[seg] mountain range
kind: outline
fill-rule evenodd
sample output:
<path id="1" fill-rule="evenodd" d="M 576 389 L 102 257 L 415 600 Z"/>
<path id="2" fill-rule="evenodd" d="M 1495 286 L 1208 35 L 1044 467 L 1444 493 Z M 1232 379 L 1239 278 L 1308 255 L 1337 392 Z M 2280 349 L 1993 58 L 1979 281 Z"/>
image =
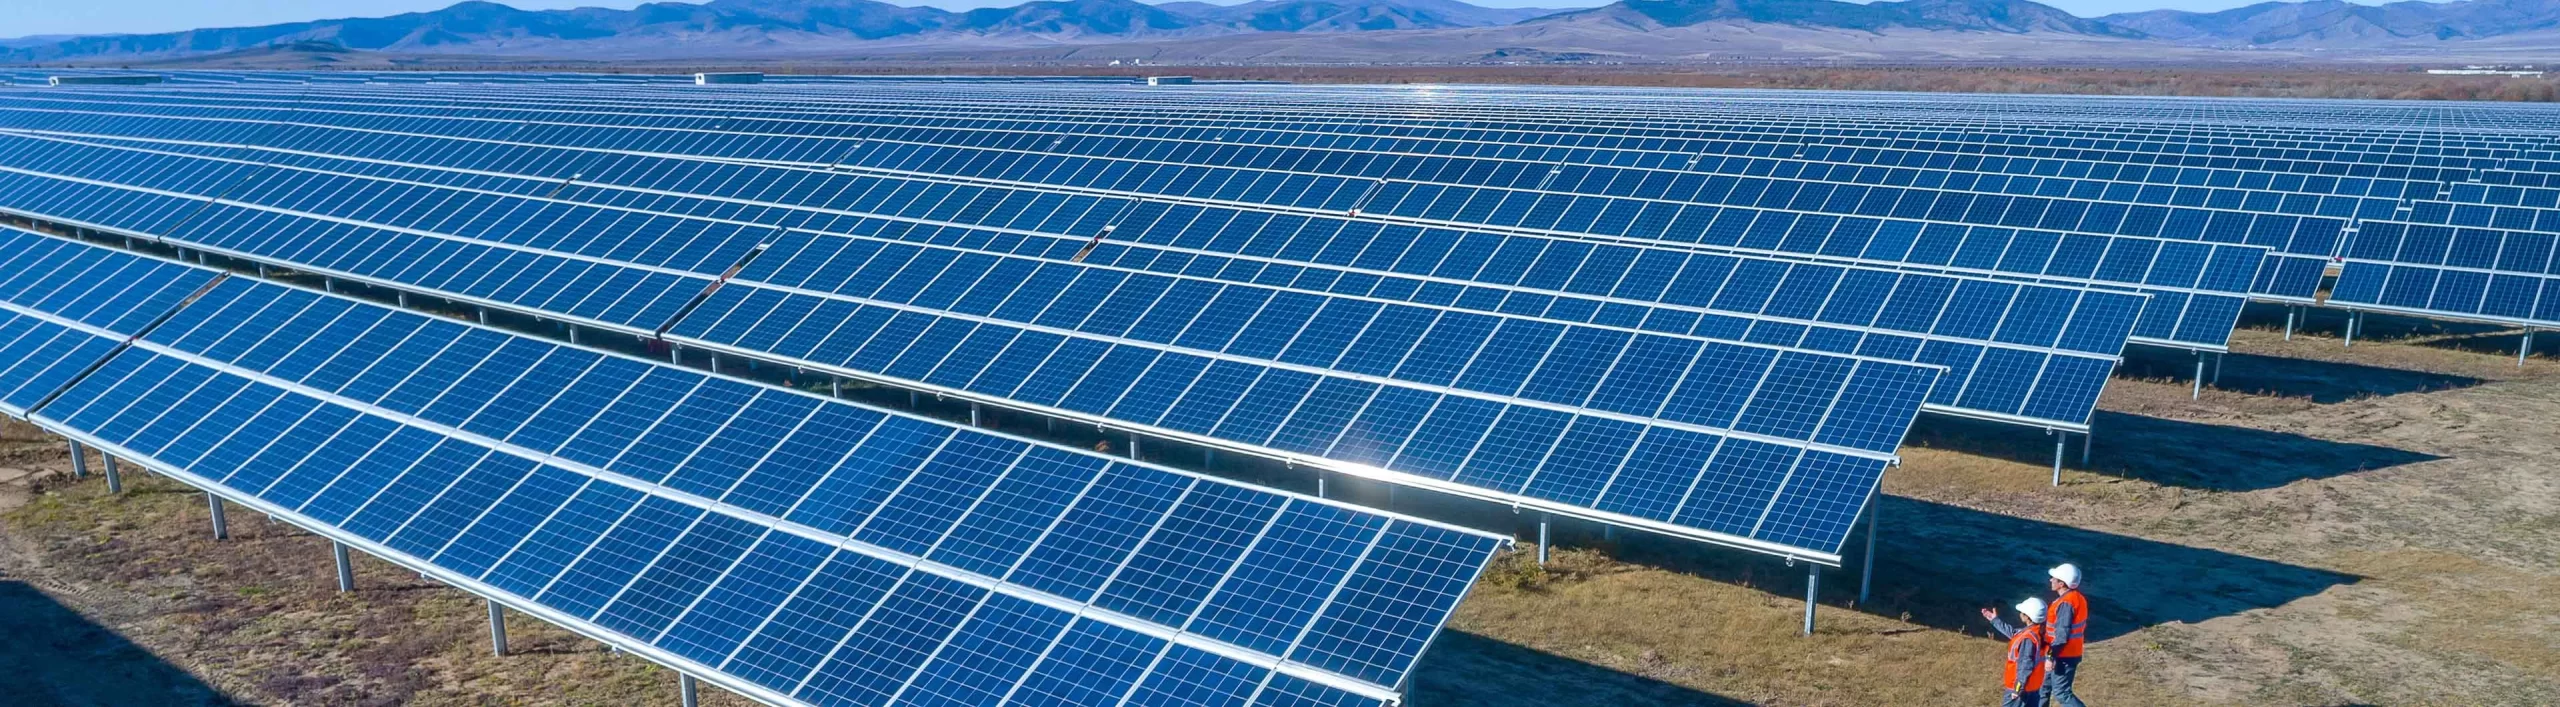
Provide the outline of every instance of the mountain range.
<path id="1" fill-rule="evenodd" d="M 164 62 L 288 52 L 547 58 L 596 61 L 890 56 L 1054 60 L 1121 58 L 1218 61 L 1499 61 L 1523 57 L 1658 60 L 1737 58 L 1911 59 L 2064 57 L 2074 59 L 2189 60 L 2236 52 L 2360 52 L 2385 56 L 2546 52 L 2560 43 L 2560 0 L 2474 0 L 2357 5 L 2334 0 L 2264 3 L 2212 13 L 2161 10 L 2083 18 L 2031 0 L 1890 0 L 1863 4 L 1831 0 L 1631 0 L 1580 10 L 1484 8 L 1456 0 L 1258 0 L 1235 6 L 1182 1 L 1151 5 L 1128 0 L 1035 0 L 1014 6 L 958 12 L 861 0 L 713 0 L 699 4 L 659 1 L 627 10 L 596 8 L 531 11 L 475 0 L 429 12 L 153 34 L 0 39 L 0 62 Z"/>

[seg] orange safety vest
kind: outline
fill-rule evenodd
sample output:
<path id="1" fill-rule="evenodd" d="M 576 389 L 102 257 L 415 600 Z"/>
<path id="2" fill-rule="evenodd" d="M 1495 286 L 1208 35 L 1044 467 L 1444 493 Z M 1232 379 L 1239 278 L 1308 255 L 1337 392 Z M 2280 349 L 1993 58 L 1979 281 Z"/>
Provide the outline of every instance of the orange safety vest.
<path id="1" fill-rule="evenodd" d="M 2081 658 L 2088 619 L 2088 609 L 2085 597 L 2077 588 L 2067 590 L 2058 597 L 2048 609 L 2045 625 L 2045 633 L 2049 636 L 2063 640 L 2061 647 L 2053 652 L 2053 658 Z M 2071 609 L 2070 625 L 2055 625 L 2061 612 L 2057 609 L 2063 605 L 2070 605 Z"/>
<path id="2" fill-rule="evenodd" d="M 2005 689 L 2020 692 L 2035 692 L 2040 690 L 2044 675 L 2045 632 L 2039 624 L 2023 627 L 2011 637 L 2002 682 Z M 2024 686 L 2018 684 L 2017 678 L 2021 659 L 2026 660 L 2030 667 Z"/>

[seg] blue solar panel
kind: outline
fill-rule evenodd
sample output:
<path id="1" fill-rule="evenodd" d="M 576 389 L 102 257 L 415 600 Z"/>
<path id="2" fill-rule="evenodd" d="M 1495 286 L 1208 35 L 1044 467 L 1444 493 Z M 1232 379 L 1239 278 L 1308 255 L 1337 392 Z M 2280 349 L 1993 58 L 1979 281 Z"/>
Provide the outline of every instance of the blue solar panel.
<path id="1" fill-rule="evenodd" d="M 2333 302 L 2417 313 L 2544 326 L 2560 326 L 2560 288 L 2550 284 L 2560 278 L 2560 267 L 2553 262 L 2557 236 L 2549 233 L 2392 222 L 2369 221 L 2361 224 L 2345 252 L 2343 269 L 2330 298 Z"/>
<path id="2" fill-rule="evenodd" d="M 220 276 L 213 271 L 86 246 L 14 228 L 0 227 L 0 412 L 21 418 L 153 323 L 155 319 Z"/>
<path id="3" fill-rule="evenodd" d="M 1234 329 L 1186 327 L 1169 313 L 1190 296 L 1206 307 L 1208 291 L 1149 290 L 1168 278 L 1061 262 L 1073 249 L 1051 249 L 1049 262 L 1078 283 L 1054 298 L 963 296 L 986 273 L 942 274 L 959 253 L 943 249 L 899 272 L 865 271 L 767 254 L 738 281 L 761 284 L 769 273 L 801 267 L 869 287 L 867 304 L 778 289 L 722 288 L 673 330 L 685 340 L 1126 423 L 1178 436 L 1378 469 L 1568 510 L 1595 508 L 1627 521 L 1833 557 L 1924 396 L 1950 406 L 2079 425 L 2135 317 L 2140 297 L 1983 281 L 1956 288 L 1947 278 L 1910 274 L 1879 285 L 1933 278 L 1943 289 L 1910 288 L 1914 303 L 1871 301 L 1867 318 L 1898 311 L 1909 338 L 1844 336 L 1863 325 L 1813 327 L 1769 317 L 1688 317 L 1679 325 L 1596 321 L 1596 311 L 1520 309 L 1547 295 L 1513 296 L 1459 317 L 1443 301 L 1400 304 L 1291 287 L 1221 283 L 1220 307 L 1258 301 Z M 358 195 L 299 207 L 301 189 L 262 189 L 234 200 L 261 202 L 251 217 L 214 212 L 184 226 L 190 243 L 232 243 L 287 259 L 354 258 L 401 263 L 409 234 L 383 229 L 350 237 L 340 256 L 289 232 L 244 236 L 230 230 L 274 222 L 312 229 L 372 228 L 338 218 L 415 210 L 397 203 L 417 185 L 390 185 L 298 172 L 273 178 L 279 184 L 327 183 Z M 496 301 L 531 302 L 514 291 L 591 301 L 623 291 L 613 285 L 472 290 L 496 278 L 523 284 L 542 270 L 521 256 L 569 255 L 577 240 L 546 248 L 562 231 L 537 218 L 484 238 L 422 231 L 420 241 L 531 244 L 448 272 L 473 278 L 468 285 L 401 274 L 383 278 Z M 1757 499 L 1710 499 L 1690 482 L 1726 439 L 1760 440 L 1778 450 L 1739 467 L 1766 482 L 1734 488 Z M 1059 199 L 1044 218 L 1072 231 L 1096 225 L 1111 212 Z M 1446 321 L 1411 341 L 1368 324 L 1427 316 Z M 572 206 L 488 192 L 456 197 L 538 211 Z M 637 252 L 683 252 L 686 235 L 616 240 Z M 950 185 L 920 185 L 921 195 L 864 194 L 901 203 L 956 200 Z M 1935 386 L 1938 365 L 1997 373 L 1963 386 Z M 424 226 L 469 232 L 473 215 L 500 211 L 473 205 Z M 735 169 L 705 167 L 675 185 L 727 184 Z M 667 161 L 621 159 L 599 178 L 661 168 Z M 578 306 L 545 300 L 538 307 L 592 318 Z M 1799 467 L 1838 467 L 1843 473 L 1792 475 Z M 617 223 L 663 217 L 617 210 Z M 1709 511 L 1725 505 L 1757 505 L 1757 513 Z M 846 180 L 805 174 L 808 182 L 843 186 Z M 1854 358 L 1862 346 L 1885 351 L 1880 358 Z M 1400 365 L 1413 346 L 1435 347 Z M 1822 297 L 1804 290 L 1775 301 Z M 602 261 L 639 256 L 607 250 Z"/>
<path id="4" fill-rule="evenodd" d="M 548 618 L 766 698 L 813 705 L 997 696 L 1048 689 L 1079 636 L 1111 636 L 1130 649 L 1125 693 L 1179 701 L 1275 692 L 1337 703 L 1390 695 L 1502 539 L 696 373 L 285 287 L 226 279 L 33 414 L 38 424 Z M 214 273 L 12 231 L 52 261 L 158 265 L 117 271 L 161 290 L 199 291 Z M 93 301 L 39 297 L 59 320 L 96 313 Z M 77 295 L 98 281 L 79 278 L 45 287 Z M 50 292 L 16 286 L 10 302 Z"/>

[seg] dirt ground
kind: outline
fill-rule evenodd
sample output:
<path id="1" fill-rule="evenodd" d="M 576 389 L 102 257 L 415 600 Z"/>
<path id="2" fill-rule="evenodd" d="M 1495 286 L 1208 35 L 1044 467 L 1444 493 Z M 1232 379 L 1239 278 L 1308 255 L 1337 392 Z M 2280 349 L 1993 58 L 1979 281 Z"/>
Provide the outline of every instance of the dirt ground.
<path id="1" fill-rule="evenodd" d="M 1848 568 L 1824 572 L 1817 635 L 1799 638 L 1805 567 L 1560 524 L 1561 551 L 1544 571 L 1524 551 L 1504 558 L 1424 660 L 1410 703 L 1418 706 L 1714 704 L 1839 705 L 1995 704 L 2000 647 L 1974 609 L 2011 604 L 2041 587 L 2042 567 L 2069 560 L 2087 569 L 2094 619 L 2081 693 L 2091 704 L 2528 705 L 2560 703 L 2560 609 L 2542 597 L 2560 595 L 2560 487 L 2548 465 L 2560 452 L 2560 336 L 2544 336 L 2545 355 L 2516 367 L 2514 331 L 2375 316 L 2353 349 L 2335 338 L 2343 315 L 2322 311 L 2290 342 L 2281 337 L 2281 310 L 2252 311 L 2213 387 L 2189 400 L 2190 354 L 2142 351 L 2130 358 L 2102 402 L 2091 465 L 2082 468 L 2074 435 L 2061 488 L 2048 487 L 2052 437 L 1994 425 L 1925 419 L 1887 479 L 1871 602 L 1857 605 L 1859 536 L 1851 539 Z M 523 616 L 510 622 L 515 656 L 490 657 L 479 602 L 383 563 L 359 559 L 359 592 L 334 592 L 325 542 L 235 508 L 230 542 L 207 538 L 202 497 L 159 479 L 131 478 L 128 494 L 110 497 L 98 479 L 71 481 L 60 445 L 12 422 L 0 447 L 0 676 L 11 674 L 14 704 L 539 705 L 674 704 L 674 676 Z M 740 704 L 733 696 L 705 694 L 707 704 Z"/>

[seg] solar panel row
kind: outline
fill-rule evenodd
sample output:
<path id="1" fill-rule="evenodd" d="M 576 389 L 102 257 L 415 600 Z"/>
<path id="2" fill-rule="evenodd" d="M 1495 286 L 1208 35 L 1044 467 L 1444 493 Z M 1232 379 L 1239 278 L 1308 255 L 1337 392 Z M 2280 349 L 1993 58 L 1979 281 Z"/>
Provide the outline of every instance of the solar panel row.
<path id="1" fill-rule="evenodd" d="M 2187 323 L 2172 335 L 2219 340 L 2238 311 L 2238 298 L 2163 293 L 2147 301 L 2123 292 L 2077 293 L 2052 285 L 2026 286 L 1730 256 L 1651 251 L 1632 245 L 1593 246 L 1539 238 L 1374 225 L 1330 216 L 1278 215 L 1215 207 L 1170 206 L 1021 190 L 997 189 L 620 155 L 585 157 L 578 151 L 473 152 L 468 142 L 401 140 L 375 158 L 488 160 L 513 164 L 581 165 L 578 185 L 556 190 L 559 197 L 616 203 L 645 199 L 650 207 L 713 217 L 748 217 L 789 228 L 917 237 L 945 232 L 868 221 L 877 216 L 935 226 L 993 224 L 1084 239 L 1111 224 L 1111 240 L 1178 245 L 1227 263 L 1235 256 L 1266 258 L 1281 269 L 1191 268 L 1197 274 L 1270 283 L 1275 273 L 1320 289 L 1415 293 L 1438 304 L 1583 322 L 1607 320 L 1669 331 L 1925 362 L 1954 371 L 1930 396 L 1936 410 L 2073 427 L 2083 426 L 2128 327 L 2150 322 Z M 2254 248 L 2195 253 L 2083 242 L 2040 243 L 2013 252 L 2060 249 L 2054 268 L 2106 273 L 2118 279 L 2240 281 L 2260 256 Z M 1940 258 L 1980 259 L 1984 238 L 1959 244 L 1941 234 L 1887 231 L 1875 241 Z M 366 154 L 374 136 L 308 129 L 296 144 Z M 1996 366 L 1999 385 L 1971 386 L 1976 369 Z M 1642 256 L 1639 277 L 1604 279 Z M 588 184 L 617 184 L 650 191 L 608 194 Z M 480 180 L 489 189 L 513 193 L 524 189 Z M 1341 271 L 1302 271 L 1324 265 L 1344 266 Z M 266 161 L 306 165 L 290 155 Z M 1887 295 L 1896 299 L 1889 312 L 1878 308 Z M 300 183 L 289 174 L 264 182 Z M 1821 313 L 1827 300 L 1844 304 Z"/>
<path id="2" fill-rule="evenodd" d="M 236 279 L 224 281 L 33 414 L 36 421 L 285 518 L 321 529 L 541 614 L 768 696 L 811 705 L 1011 698 L 1029 704 L 1347 704 L 1389 696 L 1491 554 L 1500 538 L 693 373 L 291 288 Z M 105 260 L 163 291 L 196 292 L 214 274 L 9 229 L 8 246 L 67 257 L 13 259 L 54 275 Z M 83 308 L 47 310 L 9 302 L 10 314 L 68 318 Z"/>

